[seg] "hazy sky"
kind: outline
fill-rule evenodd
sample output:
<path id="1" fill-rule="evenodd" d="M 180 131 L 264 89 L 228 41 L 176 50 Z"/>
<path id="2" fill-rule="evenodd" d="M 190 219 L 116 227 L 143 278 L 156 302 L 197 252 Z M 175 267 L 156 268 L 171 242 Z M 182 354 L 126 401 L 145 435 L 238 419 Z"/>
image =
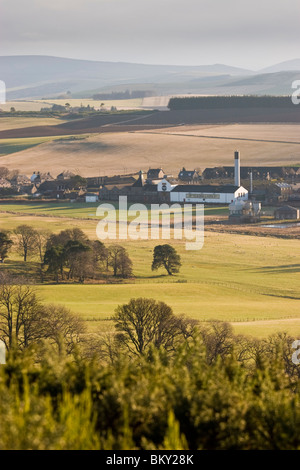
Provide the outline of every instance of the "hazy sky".
<path id="1" fill-rule="evenodd" d="M 0 55 L 41 54 L 84 59 L 116 61 L 126 61 L 142 63 L 197 65 L 219 63 L 257 69 L 282 61 L 300 57 L 300 30 L 299 26 L 300 14 L 300 0 L 0 0 Z"/>

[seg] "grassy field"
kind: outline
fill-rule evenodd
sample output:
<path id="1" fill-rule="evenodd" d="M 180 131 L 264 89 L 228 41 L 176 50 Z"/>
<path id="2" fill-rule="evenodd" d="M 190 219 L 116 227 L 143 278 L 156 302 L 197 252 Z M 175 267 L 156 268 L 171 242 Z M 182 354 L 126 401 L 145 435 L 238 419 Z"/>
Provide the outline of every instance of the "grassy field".
<path id="1" fill-rule="evenodd" d="M 300 266 L 299 241 L 249 236 L 206 231 L 203 250 L 197 251 L 186 251 L 183 241 L 176 240 L 172 242 L 181 256 L 183 265 L 179 274 L 171 277 L 166 275 L 163 269 L 152 273 L 151 266 L 153 249 L 160 241 L 123 241 L 133 262 L 135 279 L 124 284 L 96 285 L 41 285 L 37 287 L 40 296 L 47 302 L 63 303 L 86 319 L 90 328 L 109 328 L 111 324 L 108 320 L 117 305 L 127 301 L 132 297 L 144 296 L 162 300 L 171 305 L 176 313 L 183 313 L 200 320 L 218 319 L 232 322 L 236 332 L 258 336 L 266 336 L 272 332 L 285 330 L 295 335 L 300 335 L 300 291 L 299 284 Z M 96 239 L 96 220 L 82 220 L 86 213 L 93 213 L 95 206 L 61 207 L 61 217 L 50 216 L 50 212 L 59 213 L 55 204 L 48 210 L 44 207 L 22 205 L 22 213 L 13 214 L 7 213 L 0 213 L 0 226 L 4 229 L 12 229 L 23 222 L 38 228 L 57 232 L 64 228 L 81 227 L 91 239 Z M 12 267 L 21 272 L 25 272 L 35 260 L 33 259 L 25 266 L 17 253 L 12 253 L 10 258 L 1 268 Z M 21 205 L 15 206 L 19 211 Z"/>
<path id="2" fill-rule="evenodd" d="M 85 203 L 55 202 L 28 202 L 24 203 L 15 201 L 10 203 L 0 203 L 0 212 L 13 212 L 22 216 L 29 215 L 37 215 L 61 217 L 82 218 L 92 218 L 96 216 L 96 210 L 100 203 Z M 211 206 L 209 207 L 205 207 L 205 215 L 228 215 L 228 206 Z M 114 205 L 118 214 L 118 204 L 110 201 L 110 204 Z"/>
<path id="3" fill-rule="evenodd" d="M 89 105 L 90 107 L 94 107 L 98 110 L 103 102 L 102 108 L 110 110 L 112 106 L 117 107 L 118 110 L 135 109 L 139 109 L 142 104 L 142 99 L 114 100 L 104 100 L 82 99 L 73 99 L 65 98 L 63 99 L 56 99 L 21 101 L 22 100 L 13 101 L 9 101 L 4 104 L 1 104 L 1 108 L 5 111 L 10 111 L 11 107 L 13 107 L 18 111 L 40 111 L 41 108 L 50 108 L 55 104 L 63 106 L 67 103 L 69 103 L 71 107 L 80 107 L 81 105 L 85 107 Z"/>
<path id="4" fill-rule="evenodd" d="M 62 141 L 50 139 L 39 145 L 19 151 L 11 155 L 1 157 L 1 164 L 11 169 L 17 169 L 26 174 L 30 174 L 34 171 L 51 172 L 58 174 L 62 171 L 67 170 L 78 172 L 84 176 L 97 176 L 129 173 L 144 169 L 162 167 L 166 173 L 176 175 L 183 166 L 189 169 L 210 167 L 233 164 L 233 152 L 238 148 L 241 153 L 241 165 L 284 165 L 299 164 L 300 160 L 299 125 L 269 124 L 257 124 L 247 125 L 237 124 L 235 125 L 219 125 L 183 126 L 156 131 L 102 133 L 90 135 L 79 141 Z M 12 146 L 23 144 L 23 139 L 14 139 L 8 143 Z M 1 140 L 1 145 L 5 145 L 5 141 Z"/>
<path id="5" fill-rule="evenodd" d="M 37 119 L 36 117 L 24 117 L 20 116 L 2 117 L 0 114 L 0 129 L 3 130 L 23 128 L 39 125 L 42 126 L 47 125 L 58 125 L 66 121 L 60 118 L 50 117 L 42 117 Z"/>
<path id="6" fill-rule="evenodd" d="M 8 155 L 21 152 L 46 142 L 53 139 L 53 137 L 37 137 L 35 138 L 31 138 L 9 139 L 2 139 L 0 142 L 0 156 Z"/>

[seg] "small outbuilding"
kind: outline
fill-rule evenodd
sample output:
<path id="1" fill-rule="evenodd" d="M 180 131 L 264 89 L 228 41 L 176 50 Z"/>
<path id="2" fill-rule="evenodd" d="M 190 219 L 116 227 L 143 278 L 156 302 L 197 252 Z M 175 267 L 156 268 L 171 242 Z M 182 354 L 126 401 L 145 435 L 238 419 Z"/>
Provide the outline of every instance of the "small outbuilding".
<path id="1" fill-rule="evenodd" d="M 285 206 L 279 207 L 279 208 L 275 210 L 274 215 L 275 219 L 280 220 L 290 220 L 299 219 L 300 217 L 300 210 L 291 206 L 287 205 Z"/>

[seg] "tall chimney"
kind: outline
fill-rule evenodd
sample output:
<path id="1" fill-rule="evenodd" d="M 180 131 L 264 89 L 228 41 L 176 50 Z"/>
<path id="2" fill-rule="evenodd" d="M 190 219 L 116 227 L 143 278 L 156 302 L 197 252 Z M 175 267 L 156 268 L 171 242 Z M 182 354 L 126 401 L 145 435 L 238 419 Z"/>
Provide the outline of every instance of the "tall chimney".
<path id="1" fill-rule="evenodd" d="M 240 187 L 240 156 L 239 151 L 235 151 L 234 155 L 235 161 L 234 182 L 236 187 L 237 186 Z"/>
<path id="2" fill-rule="evenodd" d="M 250 175 L 250 194 L 254 193 L 253 192 L 253 172 L 251 168 Z"/>

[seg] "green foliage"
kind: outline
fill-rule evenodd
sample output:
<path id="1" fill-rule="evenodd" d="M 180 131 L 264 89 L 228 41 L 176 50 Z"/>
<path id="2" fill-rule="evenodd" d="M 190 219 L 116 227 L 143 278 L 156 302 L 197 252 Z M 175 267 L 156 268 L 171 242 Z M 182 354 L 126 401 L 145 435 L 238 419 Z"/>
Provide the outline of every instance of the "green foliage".
<path id="1" fill-rule="evenodd" d="M 2 231 L 0 233 L 0 258 L 2 262 L 8 257 L 8 252 L 12 245 L 13 245 L 13 241 L 12 241 L 7 233 Z"/>
<path id="2" fill-rule="evenodd" d="M 180 257 L 176 251 L 175 248 L 168 244 L 159 245 L 154 248 L 152 267 L 152 270 L 156 270 L 161 267 L 164 267 L 167 271 L 169 275 L 176 273 L 178 273 L 181 265 Z"/>
<path id="3" fill-rule="evenodd" d="M 254 367 L 248 367 L 247 363 L 238 361 L 235 354 L 231 353 L 222 358 L 218 356 L 213 363 L 208 364 L 206 351 L 202 340 L 195 338 L 192 344 L 183 344 L 171 358 L 164 350 L 152 349 L 148 355 L 129 360 L 122 355 L 114 364 L 106 364 L 84 359 L 77 354 L 69 356 L 53 351 L 44 353 L 42 360 L 37 362 L 36 352 L 29 349 L 22 353 L 11 350 L 6 363 L 0 370 L 0 449 L 164 449 L 168 450 L 199 449 L 249 450 L 254 449 L 300 449 L 300 392 L 297 380 L 292 383 L 284 367 L 278 341 L 274 339 L 277 352 L 267 352 Z"/>

